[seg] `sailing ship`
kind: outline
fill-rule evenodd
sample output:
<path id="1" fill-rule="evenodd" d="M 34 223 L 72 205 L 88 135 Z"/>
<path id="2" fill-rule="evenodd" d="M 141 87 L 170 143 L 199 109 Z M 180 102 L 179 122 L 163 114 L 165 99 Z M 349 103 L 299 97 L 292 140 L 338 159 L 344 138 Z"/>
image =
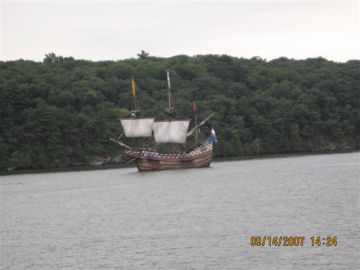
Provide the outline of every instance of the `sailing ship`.
<path id="1" fill-rule="evenodd" d="M 212 128 L 211 136 L 202 142 L 198 144 L 198 128 L 208 121 L 214 114 L 214 113 L 209 116 L 201 122 L 197 124 L 197 116 L 196 103 L 193 103 L 194 120 L 195 122 L 194 127 L 189 131 L 190 119 L 180 120 L 176 120 L 174 107 L 172 103 L 172 96 L 169 70 L 167 72 L 168 94 L 168 105 L 166 110 L 167 120 L 161 121 L 155 121 L 155 117 L 147 118 L 140 117 L 140 109 L 136 95 L 134 78 L 132 81 L 132 91 L 134 103 L 134 110 L 131 111 L 131 118 L 124 119 L 120 119 L 121 124 L 124 132 L 118 139 L 109 138 L 110 140 L 126 148 L 125 153 L 131 160 L 136 162 L 139 171 L 165 170 L 172 169 L 181 169 L 190 168 L 209 167 L 212 160 L 213 150 L 213 145 L 216 140 L 215 130 Z M 149 138 L 153 137 L 157 144 L 166 144 L 171 150 L 164 153 L 155 149 L 140 144 L 135 148 L 129 146 L 119 140 L 123 134 L 129 138 Z M 195 135 L 195 142 L 194 146 L 187 150 L 180 150 L 180 146 L 185 144 L 188 136 Z"/>

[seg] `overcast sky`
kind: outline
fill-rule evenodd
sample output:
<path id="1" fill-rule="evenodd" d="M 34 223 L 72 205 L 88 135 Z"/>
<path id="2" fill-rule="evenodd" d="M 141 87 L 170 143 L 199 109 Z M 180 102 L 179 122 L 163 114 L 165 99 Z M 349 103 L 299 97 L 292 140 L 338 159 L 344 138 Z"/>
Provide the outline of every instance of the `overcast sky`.
<path id="1" fill-rule="evenodd" d="M 289 58 L 302 59 L 321 56 L 331 60 L 343 62 L 352 59 L 360 59 L 360 30 L 359 19 L 360 9 L 358 1 L 245 1 L 200 1 L 196 2 L 186 1 L 107 1 L 15 1 L 1 0 L 1 60 L 27 59 L 41 61 L 46 53 L 53 52 L 59 55 L 92 60 L 116 60 L 134 57 L 143 49 L 152 55 L 165 57 L 182 54 L 192 55 L 203 54 L 224 54 L 248 58 L 259 56 L 268 60 L 284 56 Z"/>

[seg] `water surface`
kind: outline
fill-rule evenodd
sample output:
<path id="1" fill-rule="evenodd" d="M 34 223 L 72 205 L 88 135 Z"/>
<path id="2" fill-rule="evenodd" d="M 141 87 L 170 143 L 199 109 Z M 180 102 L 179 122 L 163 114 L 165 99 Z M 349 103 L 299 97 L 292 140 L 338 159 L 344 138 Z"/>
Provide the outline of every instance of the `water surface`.
<path id="1" fill-rule="evenodd" d="M 0 177 L 0 269 L 310 269 L 359 269 L 359 204 L 360 153 L 336 154 L 212 163 L 212 168 L 139 173 L 133 168 L 91 171 L 35 174 L 4 176 Z M 305 236 L 304 247 L 250 246 L 250 236 Z M 337 236 L 338 243 L 336 247 L 311 247 L 310 236 Z"/>

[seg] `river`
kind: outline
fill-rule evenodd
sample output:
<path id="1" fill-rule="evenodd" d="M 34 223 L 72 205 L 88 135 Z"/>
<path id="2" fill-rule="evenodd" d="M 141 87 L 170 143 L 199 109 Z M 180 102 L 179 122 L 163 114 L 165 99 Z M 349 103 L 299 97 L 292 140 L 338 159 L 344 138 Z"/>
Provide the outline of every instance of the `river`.
<path id="1" fill-rule="evenodd" d="M 360 162 L 360 152 L 352 153 L 258 159 L 241 161 L 213 162 L 210 168 L 138 173 L 136 168 L 129 168 L 74 172 L 41 173 L 5 176 L 0 176 L 0 269 L 185 269 L 359 269 L 360 230 L 359 226 Z M 252 246 L 250 242 L 252 236 L 271 237 L 304 237 L 303 244 L 296 246 L 269 246 L 268 238 L 259 246 Z M 331 246 L 312 244 L 311 237 L 323 239 L 329 236 L 338 240 Z"/>

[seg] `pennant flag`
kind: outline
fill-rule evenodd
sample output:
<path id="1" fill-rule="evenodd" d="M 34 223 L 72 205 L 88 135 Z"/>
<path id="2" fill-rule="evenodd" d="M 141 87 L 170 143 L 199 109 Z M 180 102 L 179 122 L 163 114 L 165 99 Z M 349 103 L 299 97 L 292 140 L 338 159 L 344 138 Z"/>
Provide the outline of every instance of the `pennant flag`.
<path id="1" fill-rule="evenodd" d="M 215 131 L 213 127 L 212 128 L 211 134 L 212 140 L 213 142 L 217 143 L 217 139 Z"/>
<path id="2" fill-rule="evenodd" d="M 167 71 L 167 76 L 168 88 L 171 89 L 170 76 L 169 71 Z"/>
<path id="3" fill-rule="evenodd" d="M 135 95 L 135 83 L 133 77 L 132 79 L 132 91 L 134 97 Z"/>

